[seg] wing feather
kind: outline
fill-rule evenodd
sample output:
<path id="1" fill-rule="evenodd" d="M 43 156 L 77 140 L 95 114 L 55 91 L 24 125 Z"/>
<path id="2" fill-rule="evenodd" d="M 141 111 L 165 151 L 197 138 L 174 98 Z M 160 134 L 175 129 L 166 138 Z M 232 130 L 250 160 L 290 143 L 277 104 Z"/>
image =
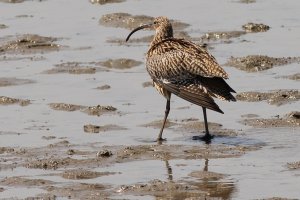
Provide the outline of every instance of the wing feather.
<path id="1" fill-rule="evenodd" d="M 228 75 L 220 66 L 217 62 L 216 59 L 203 48 L 191 42 L 182 39 L 172 38 L 167 38 L 152 46 L 149 50 L 147 54 L 147 67 L 154 69 L 158 67 L 168 69 L 168 71 L 163 71 L 162 76 L 167 75 L 170 70 L 179 69 L 183 70 L 187 73 L 189 73 L 206 77 L 221 77 L 227 79 Z M 154 62 L 153 64 L 152 58 Z"/>
<path id="2" fill-rule="evenodd" d="M 166 83 L 161 83 L 163 82 L 159 83 L 166 89 L 172 93 L 186 100 L 199 106 L 205 107 L 212 110 L 222 113 L 224 113 L 223 112 L 215 102 L 211 96 L 204 90 L 202 89 L 197 85 L 181 85 L 173 83 L 168 82 Z"/>

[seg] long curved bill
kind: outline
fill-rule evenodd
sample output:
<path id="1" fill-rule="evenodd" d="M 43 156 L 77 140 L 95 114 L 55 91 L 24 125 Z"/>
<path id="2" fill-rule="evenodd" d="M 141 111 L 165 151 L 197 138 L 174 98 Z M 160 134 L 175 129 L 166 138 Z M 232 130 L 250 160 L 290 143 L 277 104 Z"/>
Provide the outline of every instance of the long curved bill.
<path id="1" fill-rule="evenodd" d="M 145 28 L 149 28 L 152 27 L 153 23 L 148 24 L 142 25 L 138 27 L 133 30 L 131 31 L 133 32 L 129 32 L 131 33 L 127 36 L 126 41 L 126 43 L 134 32 L 135 34 L 135 32 Z"/>

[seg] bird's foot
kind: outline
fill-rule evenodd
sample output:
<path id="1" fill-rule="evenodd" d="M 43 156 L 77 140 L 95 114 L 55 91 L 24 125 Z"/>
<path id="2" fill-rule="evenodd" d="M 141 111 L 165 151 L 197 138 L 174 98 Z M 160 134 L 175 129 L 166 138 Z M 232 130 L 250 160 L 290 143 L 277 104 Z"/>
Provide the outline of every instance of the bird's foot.
<path id="1" fill-rule="evenodd" d="M 164 138 L 158 137 L 160 138 L 156 138 L 158 139 L 156 140 L 158 144 L 163 144 L 161 143 L 167 140 Z"/>
<path id="2" fill-rule="evenodd" d="M 208 134 L 203 135 L 205 136 L 193 136 L 192 139 L 195 140 L 201 140 L 205 142 L 206 144 L 210 144 L 212 139 L 214 138 L 214 135 Z"/>

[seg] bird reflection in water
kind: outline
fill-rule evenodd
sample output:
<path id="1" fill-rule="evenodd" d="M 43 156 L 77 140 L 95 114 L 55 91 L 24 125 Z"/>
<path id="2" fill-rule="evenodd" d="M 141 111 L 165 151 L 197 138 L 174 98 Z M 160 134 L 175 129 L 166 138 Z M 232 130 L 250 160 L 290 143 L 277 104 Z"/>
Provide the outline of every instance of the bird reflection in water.
<path id="1" fill-rule="evenodd" d="M 187 188 L 184 190 L 179 189 L 175 191 L 171 190 L 167 193 L 165 197 L 175 199 L 183 199 L 193 197 L 203 197 L 204 199 L 213 197 L 219 199 L 231 199 L 233 194 L 235 190 L 235 183 L 231 182 L 222 181 L 225 175 L 209 171 L 209 159 L 205 157 L 204 161 L 204 165 L 203 170 L 199 171 L 195 171 L 189 174 L 189 177 L 191 177 L 195 180 L 191 181 L 180 180 L 179 182 Z M 168 160 L 164 160 L 167 172 L 167 177 L 169 184 L 178 184 L 178 180 L 173 180 L 174 173 L 170 164 Z"/>

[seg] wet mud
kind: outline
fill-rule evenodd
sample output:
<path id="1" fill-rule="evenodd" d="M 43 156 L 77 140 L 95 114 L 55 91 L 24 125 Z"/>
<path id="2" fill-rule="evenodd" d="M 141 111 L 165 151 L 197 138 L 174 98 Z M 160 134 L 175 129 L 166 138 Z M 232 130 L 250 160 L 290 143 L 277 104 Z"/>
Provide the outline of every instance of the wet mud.
<path id="1" fill-rule="evenodd" d="M 65 62 L 67 63 L 56 64 L 54 68 L 45 71 L 42 73 L 49 74 L 67 73 L 70 74 L 94 74 L 98 71 L 101 71 L 101 68 L 95 66 L 95 63 L 90 63 L 72 62 Z"/>
<path id="2" fill-rule="evenodd" d="M 96 133 L 110 131 L 115 130 L 113 131 L 117 130 L 121 131 L 122 130 L 126 130 L 126 128 L 116 125 L 110 124 L 101 126 L 97 125 L 87 124 L 88 125 L 84 125 L 84 132 L 89 133 Z"/>
<path id="3" fill-rule="evenodd" d="M 19 85 L 28 84 L 35 83 L 35 81 L 28 79 L 24 79 L 12 78 L 12 77 L 10 78 L 0 77 L 0 87 L 4 87 L 8 86 Z"/>
<path id="4" fill-rule="evenodd" d="M 213 199 L 217 198 L 222 199 L 229 199 L 232 194 L 234 190 L 234 186 L 229 183 L 218 183 L 220 182 L 211 183 L 210 186 L 205 185 L 205 183 L 201 184 L 194 182 L 178 182 L 180 183 L 169 181 L 153 180 L 146 184 L 139 184 L 128 186 L 124 186 L 118 190 L 124 193 L 134 194 L 141 193 L 145 195 L 149 195 L 154 196 L 159 199 Z M 205 182 L 205 180 L 202 181 Z"/>
<path id="5" fill-rule="evenodd" d="M 300 81 L 300 73 L 298 73 L 294 74 L 285 76 L 280 76 L 280 78 L 290 79 L 291 80 Z"/>
<path id="6" fill-rule="evenodd" d="M 110 43 L 121 45 L 126 45 L 134 43 L 150 43 L 152 40 L 154 36 L 152 35 L 148 35 L 150 36 L 138 37 L 139 38 L 134 37 L 130 38 L 130 40 L 126 42 L 125 39 L 126 38 L 110 38 L 106 40 L 109 44 Z M 192 37 L 185 31 L 179 30 L 174 33 L 174 36 L 178 38 L 182 38 L 195 41 L 199 41 L 200 39 L 196 37 Z"/>
<path id="7" fill-rule="evenodd" d="M 83 112 L 88 114 L 89 115 L 94 115 L 99 116 L 106 113 L 115 113 L 115 112 L 117 109 L 115 107 L 111 106 L 104 106 L 99 105 L 95 106 L 91 106 L 87 107 L 83 110 Z"/>
<path id="8" fill-rule="evenodd" d="M 145 24 L 153 22 L 154 18 L 154 17 L 143 15 L 132 15 L 128 13 L 110 13 L 112 14 L 107 14 L 102 16 L 99 21 L 101 25 L 109 27 L 122 28 L 130 29 L 131 30 L 143 24 Z M 171 20 L 174 30 L 181 30 L 186 28 L 190 25 L 179 21 Z"/>
<path id="9" fill-rule="evenodd" d="M 238 58 L 233 57 L 232 56 L 226 64 L 227 66 L 231 66 L 247 72 L 254 72 L 266 70 L 270 69 L 276 66 L 281 66 L 293 63 L 299 63 L 300 61 L 300 57 L 286 57 L 278 58 L 260 55 L 248 55 L 250 56 L 242 57 L 236 57 Z"/>
<path id="10" fill-rule="evenodd" d="M 153 82 L 152 81 L 148 81 L 143 83 L 142 84 L 142 85 L 144 88 L 149 87 L 154 87 L 153 84 Z"/>
<path id="11" fill-rule="evenodd" d="M 101 147 L 101 149 L 97 151 L 81 151 L 80 146 L 71 144 L 67 141 L 62 141 L 62 142 L 51 144 L 47 146 L 38 148 L 15 148 L 1 147 L 1 153 L 7 161 L 14 160 L 14 163 L 10 162 L 2 163 L 1 168 L 7 167 L 14 168 L 20 166 L 33 169 L 55 170 L 60 169 L 73 169 L 74 167 L 83 169 L 91 167 L 113 165 L 116 163 L 125 163 L 137 160 L 154 160 L 189 159 L 200 159 L 204 158 L 208 159 L 217 158 L 223 158 L 238 157 L 244 154 L 248 151 L 252 151 L 261 148 L 261 145 L 245 146 L 242 145 L 232 146 L 225 145 L 203 146 L 167 145 L 152 144 L 148 145 L 120 146 L 107 146 Z M 60 157 L 56 156 L 60 153 Z M 81 154 L 82 158 L 78 158 Z"/>
<path id="12" fill-rule="evenodd" d="M 234 41 L 231 39 L 239 38 L 244 35 L 248 33 L 266 32 L 267 31 L 271 28 L 267 25 L 261 24 L 252 23 L 250 22 L 242 26 L 242 27 L 243 30 L 225 31 L 206 32 L 202 37 L 201 35 L 200 40 L 203 42 L 211 42 L 220 41 L 224 43 L 231 43 Z M 191 40 L 195 40 L 195 38 L 190 38 Z M 240 41 L 246 41 L 244 40 L 240 39 L 242 40 Z"/>
<path id="13" fill-rule="evenodd" d="M 205 125 L 203 121 L 199 121 L 196 119 L 188 119 L 184 120 L 181 120 L 181 123 L 175 131 L 181 131 L 187 133 L 204 133 L 205 127 Z M 220 137 L 227 136 L 236 136 L 239 134 L 238 132 L 234 130 L 228 129 L 222 127 L 222 124 L 216 123 L 208 122 L 208 125 L 209 129 L 213 135 L 218 136 L 222 136 Z"/>
<path id="14" fill-rule="evenodd" d="M 252 3 L 256 3 L 256 0 L 240 0 L 236 2 L 248 4 Z"/>
<path id="15" fill-rule="evenodd" d="M 121 3 L 126 1 L 124 0 L 88 0 L 93 4 L 98 4 L 103 5 L 113 3 Z"/>
<path id="16" fill-rule="evenodd" d="M 194 183 L 190 182 L 183 183 L 179 183 L 171 181 L 162 181 L 157 179 L 149 182 L 150 183 L 141 184 L 127 185 L 121 186 L 118 192 L 126 194 L 136 195 L 139 194 L 146 195 L 150 195 L 155 197 L 159 199 L 213 199 L 208 196 L 215 197 L 213 196 L 221 197 L 221 195 L 211 194 L 210 195 L 209 191 L 205 192 L 204 188 L 200 188 L 200 186 Z M 211 188 L 212 191 L 216 191 L 215 188 Z"/>
<path id="17" fill-rule="evenodd" d="M 25 1 L 26 0 L 0 0 L 0 2 L 7 3 L 21 3 Z"/>
<path id="18" fill-rule="evenodd" d="M 9 27 L 8 26 L 4 24 L 0 24 L 0 29 L 4 29 Z"/>
<path id="19" fill-rule="evenodd" d="M 260 32 L 265 32 L 269 30 L 271 28 L 267 25 L 263 24 L 260 23 L 260 24 L 250 22 L 246 24 L 241 27 L 247 32 L 253 33 Z"/>
<path id="20" fill-rule="evenodd" d="M 281 106 L 282 105 L 295 102 L 300 100 L 300 94 L 298 90 L 274 90 L 276 91 L 264 92 L 245 92 L 239 93 L 236 95 L 236 99 L 240 101 L 254 102 L 263 101 L 267 101 L 268 104 L 273 105 Z"/>
<path id="21" fill-rule="evenodd" d="M 285 127 L 300 127 L 300 112 L 298 111 L 294 111 L 292 112 L 287 114 L 283 116 L 278 116 L 268 119 L 261 118 L 257 118 L 245 119 L 240 122 L 243 123 L 245 125 L 251 126 L 257 128 L 266 128 Z"/>
<path id="22" fill-rule="evenodd" d="M 207 42 L 210 41 L 222 40 L 225 41 L 230 42 L 230 39 L 235 38 L 237 38 L 247 33 L 244 31 L 226 31 L 228 32 L 222 31 L 224 32 L 209 32 L 204 35 L 201 37 L 201 41 Z"/>
<path id="23" fill-rule="evenodd" d="M 143 24 L 151 23 L 153 21 L 154 17 L 142 15 L 133 15 L 126 13 L 113 13 L 111 14 L 103 15 L 99 21 L 100 24 L 104 26 L 110 27 L 121 28 L 132 30 Z M 111 38 L 107 39 L 108 44 L 109 43 L 115 43 L 120 45 L 124 45 L 129 43 L 149 43 L 153 40 L 153 35 L 149 35 L 151 36 L 147 36 L 136 38 L 131 38 L 129 41 L 125 42 L 125 38 Z M 187 32 L 182 30 L 190 26 L 189 24 L 174 20 L 171 20 L 173 26 L 174 32 L 174 36 L 177 37 L 192 40 L 192 39 Z"/>
<path id="24" fill-rule="evenodd" d="M 110 85 L 104 84 L 106 85 L 99 86 L 96 88 L 94 89 L 101 90 L 108 90 L 112 87 Z"/>
<path id="25" fill-rule="evenodd" d="M 127 69 L 138 66 L 144 63 L 140 61 L 138 61 L 131 59 L 119 58 L 121 59 L 109 59 L 103 62 L 101 62 L 97 63 L 108 68 L 121 69 Z"/>
<path id="26" fill-rule="evenodd" d="M 74 170 L 68 170 L 64 171 L 61 175 L 62 178 L 74 180 L 87 179 L 91 179 L 96 178 L 102 176 L 106 176 L 111 175 L 116 173 L 108 172 L 99 172 L 91 171 L 80 169 L 76 169 Z"/>
<path id="27" fill-rule="evenodd" d="M 58 44 L 54 43 L 59 39 L 52 37 L 48 37 L 31 34 L 27 34 L 19 36 L 17 38 L 11 41 L 8 41 L 3 44 L 0 44 L 0 55 L 3 54 L 28 54 L 39 53 L 43 53 L 60 50 L 63 47 Z"/>
<path id="28" fill-rule="evenodd" d="M 99 116 L 105 113 L 111 113 L 117 110 L 115 107 L 111 106 L 103 106 L 99 105 L 95 106 L 86 106 L 70 104 L 62 103 L 50 103 L 49 105 L 53 110 L 64 111 L 72 112 L 73 111 L 80 111 L 88 114 L 89 115 L 94 115 Z"/>
<path id="29" fill-rule="evenodd" d="M 43 194 L 37 195 L 41 198 L 46 199 L 57 199 L 57 197 L 64 197 L 70 199 L 107 199 L 109 196 L 109 192 L 106 191 L 110 189 L 110 185 L 99 184 L 79 183 L 72 183 L 68 185 L 63 187 L 55 186 L 49 186 L 44 188 L 47 192 L 47 194 Z"/>
<path id="30" fill-rule="evenodd" d="M 21 106 L 26 106 L 30 104 L 30 100 L 24 99 L 20 99 L 3 96 L 0 96 L 0 105 L 6 105 L 19 104 Z"/>
<path id="31" fill-rule="evenodd" d="M 299 169 L 300 169 L 300 161 L 296 161 L 298 162 L 293 162 L 287 163 L 287 168 L 292 170 Z"/>
<path id="32" fill-rule="evenodd" d="M 78 105 L 71 104 L 61 103 L 50 103 L 49 105 L 53 110 L 66 111 L 70 112 L 80 110 L 86 108 L 86 106 Z"/>
<path id="33" fill-rule="evenodd" d="M 42 73 L 49 74 L 67 73 L 70 74 L 94 74 L 97 72 L 109 71 L 109 69 L 127 69 L 135 67 L 141 64 L 142 64 L 142 62 L 131 59 L 121 58 L 117 59 L 109 59 L 105 61 L 95 62 L 66 62 L 58 64 L 56 64 L 54 68 L 45 71 Z"/>
<path id="34" fill-rule="evenodd" d="M 15 32 L 0 37 L 0 90 L 1 121 L 0 140 L 0 196 L 6 199 L 149 199 L 268 199 L 272 200 L 291 199 L 298 190 L 292 187 L 299 185 L 297 177 L 300 166 L 299 160 L 290 152 L 298 152 L 297 136 L 300 125 L 300 114 L 298 108 L 300 95 L 296 85 L 299 80 L 299 72 L 288 65 L 286 74 L 275 74 L 274 81 L 286 82 L 286 90 L 272 90 L 268 89 L 238 93 L 236 97 L 239 101 L 236 107 L 231 107 L 226 103 L 219 104 L 226 112 L 225 116 L 209 115 L 209 129 L 211 134 L 215 136 L 211 144 L 207 144 L 200 140 L 192 140 L 196 134 L 202 136 L 205 130 L 203 119 L 190 116 L 199 116 L 199 112 L 194 110 L 195 106 L 187 106 L 176 100 L 173 118 L 168 118 L 165 133 L 166 141 L 156 143 L 155 138 L 162 124 L 160 109 L 161 102 L 153 102 L 145 107 L 141 102 L 146 102 L 153 97 L 146 87 L 153 87 L 146 72 L 142 72 L 140 67 L 144 62 L 142 57 L 129 58 L 147 51 L 146 45 L 152 40 L 153 35 L 132 38 L 125 44 L 125 38 L 116 38 L 110 28 L 121 28 L 125 35 L 138 26 L 154 21 L 152 14 L 159 12 L 143 7 L 143 1 L 109 0 L 86 0 L 86 2 L 74 1 L 70 13 L 73 18 L 71 24 L 66 14 L 58 9 L 56 13 L 62 20 L 60 24 L 53 20 L 53 12 L 38 9 L 40 1 L 10 0 L 0 0 L 1 6 L 11 9 L 12 14 L 4 18 L 0 25 L 1 32 Z M 199 5 L 193 1 L 189 2 L 190 7 L 184 7 L 181 21 L 172 20 L 175 37 L 188 39 L 212 50 L 217 60 L 228 60 L 227 65 L 240 69 L 230 73 L 233 88 L 238 85 L 240 91 L 247 91 L 239 81 L 251 82 L 254 89 L 256 80 L 254 76 L 248 77 L 241 71 L 256 72 L 294 63 L 300 63 L 300 57 L 272 57 L 261 55 L 252 55 L 240 57 L 245 44 L 244 35 L 252 33 L 253 43 L 263 35 L 268 33 L 268 40 L 264 40 L 262 44 L 271 49 L 276 47 L 267 42 L 281 43 L 278 39 L 278 31 L 289 36 L 281 35 L 288 44 L 297 28 L 298 19 L 287 14 L 285 21 L 261 17 L 266 12 L 269 17 L 268 9 L 261 12 L 261 3 L 254 0 L 218 1 L 219 6 L 231 6 L 248 9 L 256 15 L 252 17 L 241 14 L 242 20 L 236 21 L 236 13 L 232 18 L 229 11 L 223 18 L 217 19 L 205 16 L 213 9 L 212 1 L 202 2 L 203 9 L 199 19 L 189 18 L 199 11 Z M 56 104 L 55 96 L 69 90 L 73 80 L 80 84 L 88 84 L 89 91 L 82 90 L 77 94 L 67 93 Z M 36 5 L 28 8 L 28 13 L 18 12 L 13 3 L 24 3 Z M 263 110 L 266 102 L 277 107 L 265 117 Z M 104 102 L 113 105 L 97 105 L 92 97 L 101 94 Z M 55 33 L 55 37 L 47 34 L 46 23 L 61 31 Z M 263 112 L 258 115 L 250 104 L 244 102 L 256 102 Z M 147 15 L 135 15 L 143 12 L 134 9 L 135 4 L 147 10 Z M 224 18 L 231 28 L 237 24 L 245 24 L 235 29 L 224 29 Z M 46 1 L 54 7 L 60 8 L 63 2 Z M 267 180 L 271 191 L 260 189 L 261 185 L 265 185 Z M 133 86 L 129 90 L 127 85 L 123 87 L 124 81 L 128 79 Z M 177 10 L 169 9 L 170 16 L 178 16 Z M 250 22 L 271 21 L 270 25 Z M 274 191 L 281 191 L 280 197 L 274 197 Z M 249 108 L 239 109 L 240 104 L 247 104 Z M 264 155 L 272 155 L 275 159 L 265 159 Z M 28 28 L 24 23 L 33 23 L 34 27 Z M 239 42 L 239 47 L 232 48 L 231 44 Z M 57 86 L 53 83 L 53 78 L 62 84 Z M 70 104 L 61 102 L 75 102 L 77 101 L 86 103 Z M 87 44 L 93 37 L 96 44 Z M 80 19 L 75 19 L 79 12 L 83 13 Z M 278 110 L 287 108 L 284 115 Z M 271 10 L 280 11 L 268 4 Z M 277 52 L 284 52 L 283 45 Z M 289 142 L 282 140 L 280 133 L 285 140 L 291 138 Z M 284 4 L 293 12 L 288 3 Z M 36 86 L 31 94 L 31 86 Z M 94 78 L 79 79 L 86 76 Z M 270 74 L 261 74 L 266 77 Z M 78 20 L 82 26 L 78 26 Z M 215 48 L 217 41 L 219 46 Z M 285 182 L 279 182 L 284 178 Z"/>
<path id="35" fill-rule="evenodd" d="M 209 197 L 222 197 L 232 193 L 233 185 L 222 181 L 225 175 L 208 171 L 208 159 L 237 157 L 243 155 L 248 151 L 257 150 L 261 146 L 235 146 L 219 145 L 209 146 L 163 145 L 152 144 L 148 145 L 118 146 L 103 146 L 98 152 L 94 151 L 81 151 L 79 145 L 73 145 L 66 141 L 63 141 L 43 147 L 35 148 L 12 149 L 1 147 L 1 153 L 5 155 L 6 163 L 1 163 L 1 168 L 15 168 L 19 166 L 23 166 L 32 169 L 40 169 L 47 170 L 49 176 L 59 176 L 67 180 L 74 180 L 93 179 L 105 176 L 112 176 L 120 174 L 118 171 L 93 171 L 100 167 L 109 166 L 119 163 L 128 163 L 138 160 L 164 160 L 169 176 L 169 181 L 155 180 L 140 184 L 131 184 L 114 187 L 110 185 L 75 183 L 63 185 L 58 182 L 51 181 L 44 179 L 29 179 L 21 177 L 9 177 L 0 181 L 0 185 L 5 187 L 9 186 L 38 187 L 48 191 L 41 196 L 72 197 L 74 198 L 81 194 L 91 195 L 97 193 L 107 196 L 132 194 L 133 195 L 151 195 L 161 197 L 167 197 L 171 194 L 178 197 L 184 196 L 189 197 L 195 197 L 201 195 Z M 177 159 L 206 159 L 203 171 L 195 171 L 190 173 L 189 176 L 203 181 L 189 181 L 185 180 L 179 181 L 173 181 L 171 166 L 168 164 L 168 160 Z M 55 171 L 64 169 L 62 173 Z"/>
<path id="36" fill-rule="evenodd" d="M 12 186 L 28 186 L 26 187 L 35 186 L 41 186 L 46 185 L 53 184 L 53 182 L 48 180 L 38 179 L 30 179 L 19 177 L 10 177 L 3 180 L 2 179 L 0 183 L 1 185 Z"/>

